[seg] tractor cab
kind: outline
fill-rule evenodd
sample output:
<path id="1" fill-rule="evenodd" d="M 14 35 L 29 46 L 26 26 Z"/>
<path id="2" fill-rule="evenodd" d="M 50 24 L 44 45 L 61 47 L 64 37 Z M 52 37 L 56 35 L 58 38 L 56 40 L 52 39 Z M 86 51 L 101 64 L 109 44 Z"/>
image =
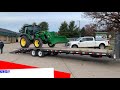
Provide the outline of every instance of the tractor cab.
<path id="1" fill-rule="evenodd" d="M 31 35 L 37 34 L 35 33 L 40 31 L 40 27 L 36 25 L 35 26 L 31 25 L 27 25 L 29 26 L 24 26 L 25 33 Z"/>

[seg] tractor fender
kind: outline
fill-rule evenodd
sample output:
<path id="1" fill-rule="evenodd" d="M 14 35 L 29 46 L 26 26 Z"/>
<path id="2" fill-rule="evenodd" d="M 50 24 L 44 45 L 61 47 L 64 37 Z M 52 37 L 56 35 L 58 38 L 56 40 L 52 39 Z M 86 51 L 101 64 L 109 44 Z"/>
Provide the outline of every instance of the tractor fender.
<path id="1" fill-rule="evenodd" d="M 25 36 L 30 40 L 32 39 L 29 35 L 23 34 L 21 34 L 20 37 Z"/>
<path id="2" fill-rule="evenodd" d="M 29 37 L 25 34 L 21 34 L 20 37 L 24 36 Z"/>

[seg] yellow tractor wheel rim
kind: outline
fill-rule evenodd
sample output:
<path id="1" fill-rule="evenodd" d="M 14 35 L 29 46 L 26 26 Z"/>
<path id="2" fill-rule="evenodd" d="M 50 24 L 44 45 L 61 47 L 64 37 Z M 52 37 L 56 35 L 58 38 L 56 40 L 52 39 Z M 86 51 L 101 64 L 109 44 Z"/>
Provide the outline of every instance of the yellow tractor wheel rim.
<path id="1" fill-rule="evenodd" d="M 39 47 L 39 40 L 35 40 L 34 45 L 36 46 L 34 47 Z"/>
<path id="2" fill-rule="evenodd" d="M 21 40 L 21 45 L 24 46 L 26 45 L 26 41 L 23 37 Z"/>

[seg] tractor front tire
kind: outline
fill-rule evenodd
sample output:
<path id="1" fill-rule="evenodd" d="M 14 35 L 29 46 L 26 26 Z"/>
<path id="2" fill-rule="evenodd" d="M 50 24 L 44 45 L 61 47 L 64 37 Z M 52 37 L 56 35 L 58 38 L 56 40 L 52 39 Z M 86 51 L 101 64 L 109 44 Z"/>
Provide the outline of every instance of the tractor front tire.
<path id="1" fill-rule="evenodd" d="M 22 36 L 20 40 L 20 44 L 22 48 L 28 48 L 30 44 L 30 43 L 29 39 L 25 36 Z"/>
<path id="2" fill-rule="evenodd" d="M 39 37 L 38 39 L 35 39 L 34 42 L 34 46 L 37 48 L 41 48 L 43 45 L 42 41 Z"/>
<path id="3" fill-rule="evenodd" d="M 56 45 L 54 44 L 50 44 L 48 43 L 49 48 L 50 47 L 54 47 Z"/>

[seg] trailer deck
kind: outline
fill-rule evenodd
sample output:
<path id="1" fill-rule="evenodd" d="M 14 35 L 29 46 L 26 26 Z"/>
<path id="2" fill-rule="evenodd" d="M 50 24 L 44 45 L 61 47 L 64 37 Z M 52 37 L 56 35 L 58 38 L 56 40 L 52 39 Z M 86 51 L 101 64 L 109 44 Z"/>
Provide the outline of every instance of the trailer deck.
<path id="1" fill-rule="evenodd" d="M 52 52 L 52 55 L 55 55 L 63 53 L 68 54 L 74 54 L 87 55 L 94 56 L 98 56 L 102 57 L 103 56 L 112 57 L 112 50 L 101 49 L 97 49 L 85 48 L 75 48 L 61 47 L 56 47 L 52 48 L 48 47 L 37 48 L 32 47 L 28 48 L 19 48 L 9 53 L 15 53 L 13 54 L 22 53 L 26 53 L 31 52 L 32 57 L 33 56 L 36 56 L 37 55 L 41 57 L 47 55 L 51 55 Z"/>

